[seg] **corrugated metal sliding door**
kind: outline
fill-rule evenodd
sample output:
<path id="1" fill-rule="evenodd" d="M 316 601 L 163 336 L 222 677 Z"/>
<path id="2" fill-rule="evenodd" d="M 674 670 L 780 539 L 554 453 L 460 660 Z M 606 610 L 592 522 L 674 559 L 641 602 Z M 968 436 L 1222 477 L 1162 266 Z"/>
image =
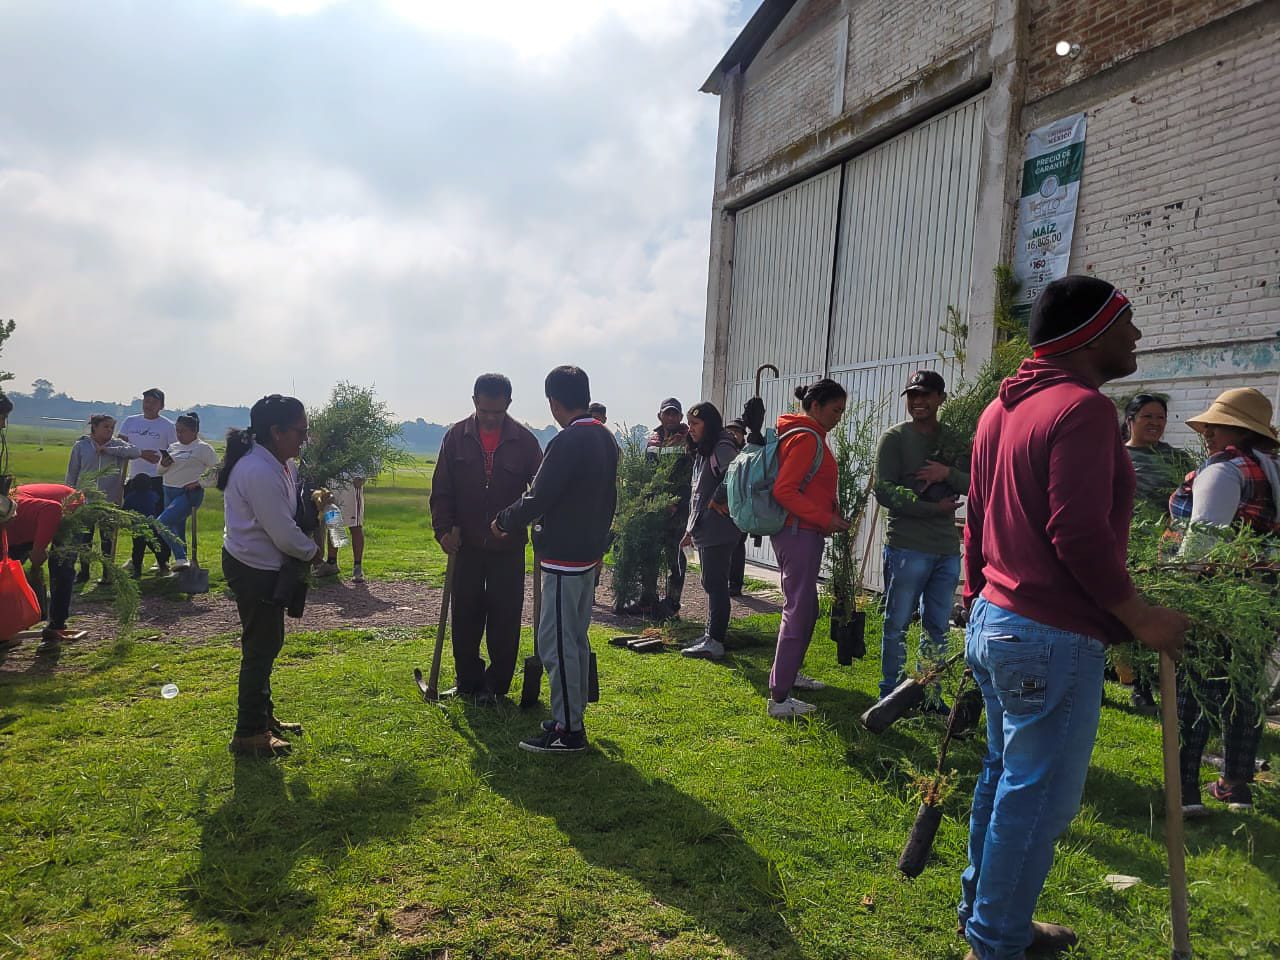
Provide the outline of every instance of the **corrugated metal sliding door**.
<path id="1" fill-rule="evenodd" d="M 752 393 L 754 372 L 761 363 L 775 363 L 783 377 L 761 384 L 769 420 L 792 408 L 794 387 L 826 374 L 844 383 L 853 401 L 864 401 L 877 417 L 877 433 L 906 417 L 898 394 L 914 368 L 936 368 L 951 383 L 959 372 L 949 338 L 942 332 L 949 304 L 967 321 L 983 103 L 980 98 L 954 108 L 847 162 L 842 171 L 839 166 L 738 212 L 736 221 L 725 416 L 732 419 Z M 882 590 L 879 531 L 862 530 L 859 557 L 873 535 L 866 585 Z M 750 560 L 773 565 L 775 561 L 767 541 L 759 548 L 747 545 Z"/>
<path id="2" fill-rule="evenodd" d="M 973 235 L 984 104 L 980 98 L 949 111 L 852 160 L 846 165 L 828 360 L 829 375 L 846 385 L 852 401 L 863 401 L 874 409 L 880 431 L 906 418 L 900 391 L 914 369 L 937 369 L 950 385 L 960 373 L 950 339 L 941 331 L 951 305 L 967 320 Z M 866 576 L 868 587 L 883 589 L 881 554 L 883 520 L 874 531 L 865 526 L 858 546 L 860 558 L 865 552 L 867 536 L 874 536 Z"/>
<path id="3" fill-rule="evenodd" d="M 725 416 L 728 420 L 738 415 L 747 399 L 753 395 L 755 370 L 763 363 L 772 363 L 784 374 L 780 380 L 767 379 L 762 382 L 762 394 L 770 419 L 791 408 L 793 387 L 822 376 L 826 351 L 841 174 L 838 167 L 741 210 L 736 216 Z M 758 549 L 748 540 L 748 556 L 752 561 L 773 565 L 775 561 L 766 538 Z"/>

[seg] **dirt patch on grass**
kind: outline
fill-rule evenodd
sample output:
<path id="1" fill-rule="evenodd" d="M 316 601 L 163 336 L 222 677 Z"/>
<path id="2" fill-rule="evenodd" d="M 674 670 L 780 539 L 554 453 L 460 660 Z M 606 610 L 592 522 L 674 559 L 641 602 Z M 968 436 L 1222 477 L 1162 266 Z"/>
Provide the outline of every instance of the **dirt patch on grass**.
<path id="1" fill-rule="evenodd" d="M 436 907 L 420 904 L 411 904 L 395 912 L 390 919 L 392 927 L 399 938 L 410 939 L 419 936 L 443 911 Z"/>
<path id="2" fill-rule="evenodd" d="M 286 621 L 287 630 L 325 631 L 343 629 L 400 628 L 417 629 L 437 626 L 443 590 L 423 583 L 402 581 L 372 581 L 361 584 L 329 579 L 310 591 L 303 619 Z M 132 631 L 136 636 L 186 639 L 199 642 L 239 632 L 240 626 L 235 603 L 228 593 L 221 591 L 190 599 L 145 595 Z M 109 607 L 105 602 L 77 600 L 70 626 L 88 631 L 88 636 L 76 645 L 100 645 L 114 641 L 116 626 Z M 636 633 L 647 624 L 640 619 L 613 614 L 607 569 L 593 610 L 593 623 Z M 739 617 L 780 611 L 780 598 L 774 591 L 762 590 L 733 599 L 732 616 Z M 25 672 L 40 664 L 35 640 L 0 653 L 0 672 Z M 681 619 L 691 625 L 706 622 L 706 596 L 691 578 L 682 600 Z M 532 625 L 532 577 L 526 577 L 524 625 Z M 52 660 L 50 670 L 65 669 Z"/>

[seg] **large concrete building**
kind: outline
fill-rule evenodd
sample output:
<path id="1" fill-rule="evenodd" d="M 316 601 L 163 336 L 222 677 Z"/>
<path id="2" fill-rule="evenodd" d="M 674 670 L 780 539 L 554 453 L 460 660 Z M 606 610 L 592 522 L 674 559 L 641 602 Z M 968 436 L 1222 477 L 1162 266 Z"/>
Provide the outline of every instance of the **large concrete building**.
<path id="1" fill-rule="evenodd" d="M 755 367 L 769 361 L 783 372 L 765 391 L 770 411 L 786 408 L 794 385 L 825 374 L 840 380 L 861 400 L 893 397 L 912 368 L 932 365 L 951 380 L 963 374 L 943 324 L 953 307 L 970 326 L 965 365 L 972 373 L 993 344 L 994 267 L 1011 261 L 1026 133 L 1075 112 L 1087 113 L 1087 139 L 1069 269 L 1103 276 L 1128 292 L 1142 333 L 1139 372 L 1121 388 L 1155 390 L 1171 396 L 1171 442 L 1189 440 L 1183 421 L 1228 386 L 1252 385 L 1272 395 L 1280 375 L 1280 0 L 1094 0 L 765 0 L 702 87 L 720 98 L 704 364 L 704 394 L 735 412 L 750 394 Z M 903 418 L 892 400 L 884 419 Z"/>

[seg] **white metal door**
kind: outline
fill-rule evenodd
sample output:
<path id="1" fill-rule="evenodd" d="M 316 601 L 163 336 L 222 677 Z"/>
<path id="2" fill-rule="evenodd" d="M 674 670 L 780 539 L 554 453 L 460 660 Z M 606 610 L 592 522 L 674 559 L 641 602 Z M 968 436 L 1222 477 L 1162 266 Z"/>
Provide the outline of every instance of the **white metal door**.
<path id="1" fill-rule="evenodd" d="M 841 171 L 835 168 L 738 212 L 735 225 L 733 280 L 728 356 L 725 418 L 733 419 L 754 392 L 754 373 L 761 364 L 773 363 L 783 376 L 761 382 L 769 421 L 792 407 L 794 387 L 822 376 L 826 351 Z M 748 540 L 748 559 L 773 566 L 776 562 L 767 539 L 758 547 Z"/>
<path id="2" fill-rule="evenodd" d="M 959 373 L 951 343 L 942 330 L 949 305 L 967 322 L 974 220 L 984 104 L 980 98 L 954 108 L 847 162 L 738 212 L 736 222 L 725 417 L 733 418 L 752 394 L 754 372 L 761 363 L 775 363 L 783 376 L 761 383 L 769 422 L 794 406 L 793 388 L 827 374 L 847 386 L 851 402 L 863 401 L 876 412 L 878 432 L 906 417 L 898 395 L 913 369 L 936 369 L 951 383 Z M 880 523 L 874 532 L 864 526 L 858 547 L 860 558 L 868 536 L 873 536 L 866 585 L 882 590 Z M 757 549 L 748 541 L 748 558 L 757 563 L 776 564 L 767 540 Z"/>
<path id="3" fill-rule="evenodd" d="M 845 173 L 828 362 L 829 373 L 849 390 L 851 400 L 875 411 L 879 432 L 907 418 L 900 393 L 914 369 L 936 369 L 951 385 L 961 372 L 949 337 L 942 331 L 950 305 L 967 322 L 974 222 L 984 103 L 980 98 L 960 106 L 848 162 Z M 865 523 L 856 549 L 870 558 L 865 574 L 867 587 L 883 590 L 882 561 L 883 517 L 874 529 Z"/>

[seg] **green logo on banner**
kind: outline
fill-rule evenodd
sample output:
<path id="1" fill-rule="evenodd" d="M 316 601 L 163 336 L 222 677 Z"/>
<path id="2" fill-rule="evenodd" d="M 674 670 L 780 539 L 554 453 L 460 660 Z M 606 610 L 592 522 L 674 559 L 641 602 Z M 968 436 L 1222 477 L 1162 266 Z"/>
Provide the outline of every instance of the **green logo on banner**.
<path id="1" fill-rule="evenodd" d="M 1084 143 L 1076 143 L 1037 157 L 1027 159 L 1024 164 L 1021 196 L 1026 197 L 1039 193 L 1047 185 L 1055 188 L 1079 181 L 1082 175 L 1084 152 Z"/>

